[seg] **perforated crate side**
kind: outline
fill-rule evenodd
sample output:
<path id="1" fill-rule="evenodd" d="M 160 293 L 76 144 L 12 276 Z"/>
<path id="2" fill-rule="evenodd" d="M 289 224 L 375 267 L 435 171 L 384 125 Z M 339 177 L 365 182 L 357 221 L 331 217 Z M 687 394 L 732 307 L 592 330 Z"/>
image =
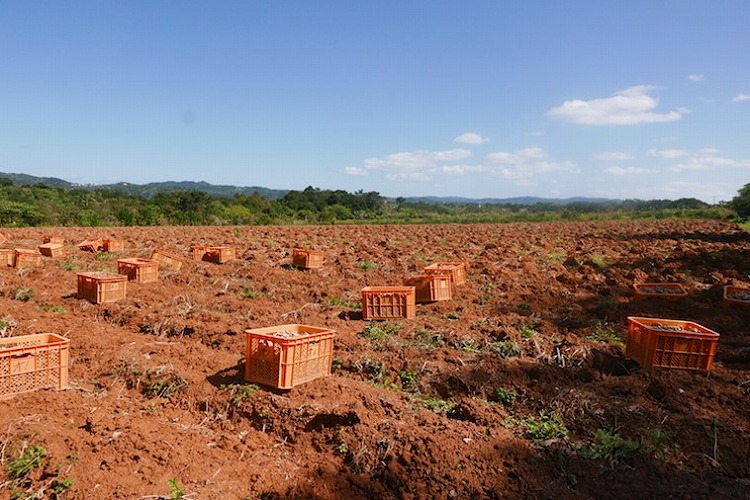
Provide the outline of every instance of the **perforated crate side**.
<path id="1" fill-rule="evenodd" d="M 156 260 L 161 266 L 173 269 L 175 271 L 180 269 L 184 261 L 178 256 L 163 250 L 158 249 L 154 249 L 152 252 L 151 259 Z"/>
<path id="2" fill-rule="evenodd" d="M 128 280 L 143 283 L 149 283 L 158 281 L 158 268 L 159 264 L 156 260 L 135 258 L 133 259 L 121 259 L 117 261 L 118 269 L 118 273 L 127 276 Z"/>
<path id="3" fill-rule="evenodd" d="M 65 252 L 64 244 L 60 243 L 44 243 L 38 247 L 39 252 L 44 256 L 55 258 L 58 258 L 64 256 Z"/>
<path id="4" fill-rule="evenodd" d="M 118 239 L 103 239 L 103 247 L 106 252 L 115 252 L 124 250 L 124 240 Z"/>
<path id="5" fill-rule="evenodd" d="M 23 249 L 14 249 L 14 266 L 18 268 L 25 267 L 33 267 L 41 265 L 41 259 L 42 255 L 37 250 Z"/>
<path id="6" fill-rule="evenodd" d="M 462 262 L 439 262 L 426 266 L 423 271 L 427 274 L 449 274 L 451 277 L 454 285 L 458 286 L 464 284 L 466 281 L 466 265 Z"/>
<path id="7" fill-rule="evenodd" d="M 324 258 L 324 254 L 322 251 L 302 249 L 294 249 L 292 255 L 292 264 L 296 267 L 308 269 L 315 269 L 323 266 Z"/>
<path id="8" fill-rule="evenodd" d="M 78 292 L 78 296 L 96 304 L 109 303 L 124 299 L 126 296 L 127 276 L 121 275 L 115 275 L 107 273 L 102 273 L 98 275 L 92 274 L 79 273 L 77 276 Z"/>
<path id="9" fill-rule="evenodd" d="M 330 374 L 332 361 L 334 330 L 316 329 L 320 331 L 301 338 L 283 339 L 264 333 L 253 333 L 264 329 L 246 330 L 246 355 L 245 380 L 281 389 L 290 389 L 295 386 Z M 281 327 L 271 327 L 271 333 L 274 329 L 285 328 L 290 329 L 300 327 L 304 329 L 316 328 L 303 325 L 285 325 Z"/>
<path id="10" fill-rule="evenodd" d="M 635 360 L 646 369 L 662 368 L 711 371 L 719 339 L 719 334 L 699 324 L 687 321 L 650 318 L 628 317 L 628 336 L 626 342 L 626 355 Z M 658 325 L 679 328 L 679 331 L 665 331 L 658 329 Z"/>
<path id="11" fill-rule="evenodd" d="M 9 249 L 0 249 L 0 265 L 5 265 L 10 267 L 14 266 L 15 254 L 13 250 Z"/>
<path id="12" fill-rule="evenodd" d="M 62 389 L 68 387 L 68 352 L 69 342 L 66 338 L 53 334 L 38 334 L 0 339 L 0 399 L 45 388 Z"/>
<path id="13" fill-rule="evenodd" d="M 414 319 L 415 315 L 416 292 L 414 286 L 404 286 L 400 287 L 366 287 L 362 289 L 362 320 L 393 319 L 399 318 L 410 319 Z"/>
<path id="14" fill-rule="evenodd" d="M 416 303 L 425 303 L 448 300 L 452 300 L 453 292 L 453 284 L 450 276 L 443 274 L 428 274 L 405 279 L 403 284 L 407 286 L 411 286 L 415 287 L 416 299 Z"/>
<path id="15" fill-rule="evenodd" d="M 213 247 L 208 247 L 206 252 L 203 257 L 203 261 L 204 260 L 219 264 L 222 264 L 235 259 L 236 257 L 236 251 L 234 247 L 224 246 L 215 246 Z"/>

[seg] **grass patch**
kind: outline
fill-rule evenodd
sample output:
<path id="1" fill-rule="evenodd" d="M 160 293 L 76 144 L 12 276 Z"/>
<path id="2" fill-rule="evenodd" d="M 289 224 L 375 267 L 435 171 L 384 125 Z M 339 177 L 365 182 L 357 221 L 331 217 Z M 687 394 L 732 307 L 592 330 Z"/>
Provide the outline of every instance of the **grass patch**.
<path id="1" fill-rule="evenodd" d="M 526 436 L 534 440 L 541 441 L 566 437 L 569 432 L 565 425 L 562 417 L 556 413 L 548 413 L 543 410 L 539 412 L 539 417 L 530 417 L 522 420 L 521 422 L 525 429 Z"/>
<path id="2" fill-rule="evenodd" d="M 499 355 L 504 358 L 516 357 L 521 356 L 522 352 L 523 352 L 520 346 L 511 340 L 505 340 L 489 343 L 486 348 L 486 349 Z"/>
<path id="3" fill-rule="evenodd" d="M 613 344 L 624 348 L 625 346 L 622 336 L 614 325 L 601 321 L 596 323 L 592 332 L 586 336 L 587 339 L 595 341 Z"/>

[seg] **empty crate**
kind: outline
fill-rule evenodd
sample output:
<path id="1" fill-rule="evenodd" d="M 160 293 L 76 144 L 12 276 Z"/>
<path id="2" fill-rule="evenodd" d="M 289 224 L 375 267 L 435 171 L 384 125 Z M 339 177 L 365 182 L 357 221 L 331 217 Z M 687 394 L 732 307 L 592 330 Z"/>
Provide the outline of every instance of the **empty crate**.
<path id="1" fill-rule="evenodd" d="M 453 281 L 454 285 L 463 285 L 466 281 L 466 268 L 464 263 L 460 262 L 438 262 L 425 267 L 423 271 L 427 274 L 446 274 L 450 275 Z"/>
<path id="2" fill-rule="evenodd" d="M 89 272 L 87 273 L 78 273 L 77 277 L 78 289 L 78 296 L 97 304 L 114 302 L 125 298 L 126 294 L 127 276 L 105 272 Z"/>
<path id="3" fill-rule="evenodd" d="M 109 252 L 115 252 L 124 250 L 124 241 L 119 239 L 102 239 L 104 251 Z"/>
<path id="4" fill-rule="evenodd" d="M 183 263 L 182 259 L 176 255 L 163 250 L 158 249 L 154 249 L 151 256 L 151 259 L 159 262 L 160 266 L 173 269 L 174 270 L 179 270 Z"/>
<path id="5" fill-rule="evenodd" d="M 415 316 L 415 306 L 416 298 L 415 287 L 411 286 L 384 286 L 380 287 L 366 287 L 362 289 L 362 320 L 394 319 L 396 318 L 413 319 Z"/>
<path id="6" fill-rule="evenodd" d="M 334 330 L 299 324 L 284 325 L 246 330 L 246 353 L 245 380 L 281 389 L 290 389 L 299 384 L 330 374 L 332 361 Z"/>
<path id="7" fill-rule="evenodd" d="M 404 279 L 404 285 L 415 287 L 416 303 L 423 303 L 447 300 L 451 300 L 453 292 L 453 284 L 450 275 L 444 274 L 427 274 Z"/>
<path id="8" fill-rule="evenodd" d="M 645 298 L 661 298 L 674 300 L 683 298 L 687 296 L 687 292 L 681 284 L 677 283 L 642 283 L 634 285 L 634 298 L 640 299 Z"/>
<path id="9" fill-rule="evenodd" d="M 9 249 L 0 249 L 0 265 L 13 266 L 15 259 L 15 254 L 13 250 Z"/>
<path id="10" fill-rule="evenodd" d="M 322 267 L 324 259 L 324 255 L 323 251 L 303 249 L 293 249 L 292 258 L 292 264 L 296 267 L 308 269 L 313 269 Z"/>
<path id="11" fill-rule="evenodd" d="M 626 355 L 635 360 L 642 366 L 649 369 L 656 368 L 664 368 L 712 371 L 714 358 L 719 338 L 719 334 L 703 326 L 689 321 L 636 317 L 628 317 L 628 334 L 626 344 Z"/>
<path id="12" fill-rule="evenodd" d="M 101 239 L 95 239 L 91 240 L 86 240 L 78 244 L 78 248 L 81 250 L 93 252 L 97 252 L 104 249 L 104 241 Z"/>
<path id="13" fill-rule="evenodd" d="M 44 256 L 51 257 L 55 258 L 64 256 L 64 245 L 61 243 L 50 243 L 52 242 L 39 245 L 38 249 L 40 253 Z"/>
<path id="14" fill-rule="evenodd" d="M 156 260 L 139 258 L 128 258 L 117 260 L 117 266 L 118 274 L 127 276 L 128 280 L 143 283 L 148 283 L 158 281 L 158 268 L 159 264 Z"/>
<path id="15" fill-rule="evenodd" d="M 192 246 L 194 260 L 211 262 L 221 264 L 236 258 L 236 251 L 234 247 L 226 246 Z"/>
<path id="16" fill-rule="evenodd" d="M 18 248 L 14 250 L 14 264 L 16 268 L 25 267 L 32 267 L 40 265 L 42 254 L 38 252 L 40 251 L 28 249 L 22 249 Z"/>
<path id="17" fill-rule="evenodd" d="M 69 340 L 56 334 L 35 334 L 16 337 L 0 338 L 0 399 L 45 388 L 62 389 L 68 387 L 68 374 Z"/>

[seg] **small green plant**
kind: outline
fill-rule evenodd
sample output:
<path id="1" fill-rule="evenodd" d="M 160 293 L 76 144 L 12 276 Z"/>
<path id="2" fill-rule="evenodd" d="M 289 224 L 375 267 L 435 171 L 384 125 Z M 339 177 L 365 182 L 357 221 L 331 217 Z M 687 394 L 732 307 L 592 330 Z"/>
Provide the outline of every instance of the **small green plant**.
<path id="1" fill-rule="evenodd" d="M 369 270 L 374 268 L 375 266 L 374 262 L 368 261 L 362 261 L 358 263 L 358 267 L 363 270 Z"/>
<path id="2" fill-rule="evenodd" d="M 55 495 L 59 496 L 74 484 L 74 480 L 71 478 L 66 478 L 61 481 L 57 481 L 53 488 L 53 491 Z"/>
<path id="3" fill-rule="evenodd" d="M 434 398 L 429 399 L 423 399 L 421 403 L 423 407 L 427 409 L 436 413 L 444 414 L 456 407 L 457 403 L 452 401 Z"/>
<path id="4" fill-rule="evenodd" d="M 416 260 L 425 260 L 426 258 L 426 256 L 424 252 L 422 251 L 419 251 L 415 252 L 413 257 L 415 261 Z"/>
<path id="5" fill-rule="evenodd" d="M 511 340 L 505 340 L 490 343 L 487 347 L 491 352 L 494 352 L 504 358 L 507 358 L 521 356 L 522 352 L 523 352 L 520 346 Z"/>
<path id="6" fill-rule="evenodd" d="M 474 354 L 480 352 L 479 343 L 474 339 L 470 337 L 464 337 L 460 339 L 458 339 L 454 342 L 454 346 L 459 349 L 465 352 Z"/>
<path id="7" fill-rule="evenodd" d="M 93 254 L 93 259 L 97 261 L 107 261 L 111 260 L 112 256 L 112 254 L 108 252 L 102 252 L 98 251 Z"/>
<path id="8" fill-rule="evenodd" d="M 427 330 L 423 329 L 418 329 L 416 337 L 416 343 L 418 347 L 429 349 L 433 349 L 440 348 L 445 346 L 445 340 L 440 332 L 431 332 Z"/>
<path id="9" fill-rule="evenodd" d="M 506 407 L 510 407 L 515 401 L 517 397 L 517 394 L 515 390 L 511 388 L 510 389 L 503 387 L 499 387 L 492 393 L 490 401 L 501 404 Z"/>
<path id="10" fill-rule="evenodd" d="M 23 302 L 27 302 L 34 297 L 34 292 L 32 289 L 24 287 L 16 287 L 11 293 L 11 298 Z"/>
<path id="11" fill-rule="evenodd" d="M 39 311 L 50 311 L 55 313 L 59 313 L 64 312 L 64 307 L 60 305 L 55 306 L 47 305 L 49 304 L 44 304 L 37 307 L 38 312 Z"/>
<path id="12" fill-rule="evenodd" d="M 167 482 L 170 488 L 169 498 L 172 500 L 181 500 L 186 495 L 180 484 L 178 480 L 173 478 L 174 479 L 168 479 Z"/>
<path id="13" fill-rule="evenodd" d="M 413 370 L 404 370 L 399 372 L 399 377 L 403 390 L 411 392 L 416 392 L 418 389 L 418 373 Z"/>
<path id="14" fill-rule="evenodd" d="M 230 389 L 230 401 L 233 406 L 239 406 L 245 401 L 251 398 L 260 388 L 257 384 L 231 384 L 228 386 L 222 386 L 222 389 Z"/>
<path id="15" fill-rule="evenodd" d="M 72 271 L 80 269 L 79 268 L 79 266 L 73 263 L 69 262 L 61 262 L 58 266 L 64 270 Z"/>
<path id="16" fill-rule="evenodd" d="M 522 338 L 525 339 L 530 339 L 532 338 L 538 333 L 533 325 L 525 324 L 519 329 L 519 333 Z"/>
<path id="17" fill-rule="evenodd" d="M 368 322 L 361 333 L 362 337 L 373 343 L 378 350 L 386 348 L 391 339 L 391 336 L 399 331 L 400 327 L 398 324 L 385 322 L 381 323 L 373 322 Z"/>
<path id="18" fill-rule="evenodd" d="M 7 470 L 10 477 L 17 480 L 25 478 L 32 470 L 41 466 L 47 454 L 47 450 L 40 445 L 32 445 L 23 449 L 23 450 L 18 458 L 10 460 L 7 465 Z"/>
<path id="19" fill-rule="evenodd" d="M 530 417 L 522 420 L 525 430 L 526 435 L 534 440 L 543 441 L 551 439 L 567 437 L 568 430 L 564 424 L 563 418 L 558 413 L 549 413 L 544 410 L 539 412 L 539 417 Z"/>
<path id="20" fill-rule="evenodd" d="M 362 306 L 361 301 L 348 300 L 342 297 L 333 296 L 328 298 L 328 305 L 332 307 L 340 307 L 350 309 L 361 309 Z"/>
<path id="21" fill-rule="evenodd" d="M 633 454 L 644 452 L 643 442 L 624 438 L 618 434 L 602 428 L 596 430 L 594 438 L 594 442 L 591 446 L 583 447 L 580 452 L 583 457 L 589 459 L 605 459 L 612 465 Z"/>
<path id="22" fill-rule="evenodd" d="M 617 301 L 611 297 L 602 297 L 599 302 L 598 306 L 598 310 L 603 313 L 608 313 L 613 311 L 617 309 L 618 305 Z"/>
<path id="23" fill-rule="evenodd" d="M 241 297 L 249 299 L 256 299 L 264 297 L 266 293 L 247 287 L 245 287 L 241 290 L 240 295 Z"/>
<path id="24" fill-rule="evenodd" d="M 565 262 L 567 258 L 567 253 L 563 250 L 557 249 L 553 249 L 545 256 L 540 258 L 541 263 L 549 265 L 561 265 Z"/>
<path id="25" fill-rule="evenodd" d="M 446 315 L 447 319 L 452 321 L 456 321 L 460 320 L 460 316 L 455 312 L 451 312 Z"/>
<path id="26" fill-rule="evenodd" d="M 595 324 L 594 329 L 586 338 L 590 340 L 601 342 L 610 343 L 622 347 L 626 346 L 620 334 L 615 326 L 606 322 L 600 321 Z"/>
<path id="27" fill-rule="evenodd" d="M 599 254 L 592 254 L 590 258 L 590 262 L 595 266 L 601 270 L 604 270 L 611 266 L 611 263 L 603 255 Z"/>

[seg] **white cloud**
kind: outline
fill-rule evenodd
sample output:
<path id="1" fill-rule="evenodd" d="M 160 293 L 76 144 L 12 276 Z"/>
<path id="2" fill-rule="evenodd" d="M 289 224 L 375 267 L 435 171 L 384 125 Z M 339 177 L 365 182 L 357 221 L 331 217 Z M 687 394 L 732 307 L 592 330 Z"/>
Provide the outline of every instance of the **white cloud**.
<path id="1" fill-rule="evenodd" d="M 693 81 L 703 81 L 705 78 L 703 74 L 697 74 L 693 73 L 695 74 L 691 74 L 688 76 L 688 80 Z"/>
<path id="2" fill-rule="evenodd" d="M 658 100 L 648 94 L 654 87 L 643 85 L 639 85 L 620 91 L 611 97 L 588 100 L 579 100 L 565 101 L 561 106 L 553 108 L 547 113 L 550 117 L 577 124 L 594 125 L 627 125 L 643 123 L 670 122 L 681 119 L 685 110 L 676 110 L 666 113 L 656 113 L 652 111 L 658 106 Z"/>
<path id="3" fill-rule="evenodd" d="M 369 175 L 369 173 L 366 168 L 356 167 L 345 167 L 344 171 L 346 175 L 357 176 L 365 176 Z"/>
<path id="4" fill-rule="evenodd" d="M 625 168 L 617 166 L 605 168 L 604 172 L 609 174 L 621 176 L 630 175 L 640 175 L 657 173 L 659 171 L 652 169 L 641 168 L 635 167 L 627 167 Z"/>
<path id="5" fill-rule="evenodd" d="M 531 185 L 530 179 L 536 175 L 562 171 L 570 173 L 578 173 L 579 169 L 571 162 L 557 162 L 545 161 L 546 153 L 540 148 L 532 147 L 513 152 L 496 152 L 488 154 L 487 158 L 492 164 L 488 170 L 490 175 L 503 177 L 512 180 L 521 185 Z"/>
<path id="6" fill-rule="evenodd" d="M 593 158 L 597 160 L 608 161 L 625 161 L 632 160 L 633 156 L 630 154 L 622 152 L 601 152 L 603 153 L 594 154 Z"/>
<path id="7" fill-rule="evenodd" d="M 750 100 L 750 95 L 743 93 L 741 93 L 737 95 L 732 99 L 732 102 L 742 102 Z"/>
<path id="8" fill-rule="evenodd" d="M 455 138 L 454 142 L 462 144 L 471 145 L 477 145 L 489 142 L 489 139 L 481 137 L 480 135 L 472 132 L 468 132 L 460 135 Z"/>
<path id="9" fill-rule="evenodd" d="M 658 150 L 652 149 L 648 151 L 648 155 L 662 158 L 667 159 L 675 159 L 689 155 L 687 151 L 678 149 L 672 149 Z"/>
<path id="10" fill-rule="evenodd" d="M 386 179 L 392 181 L 429 181 L 436 177 L 448 177 L 481 174 L 492 176 L 500 176 L 513 181 L 516 185 L 530 185 L 534 176 L 556 172 L 578 173 L 579 169 L 570 162 L 554 162 L 546 159 L 546 154 L 541 148 L 531 147 L 512 152 L 496 152 L 488 154 L 485 162 L 467 163 L 466 160 L 472 157 L 471 151 L 463 149 L 454 149 L 442 151 L 421 150 L 398 153 L 366 159 L 361 166 L 345 167 L 344 172 L 348 175 L 369 175 L 376 171 L 381 172 Z"/>

